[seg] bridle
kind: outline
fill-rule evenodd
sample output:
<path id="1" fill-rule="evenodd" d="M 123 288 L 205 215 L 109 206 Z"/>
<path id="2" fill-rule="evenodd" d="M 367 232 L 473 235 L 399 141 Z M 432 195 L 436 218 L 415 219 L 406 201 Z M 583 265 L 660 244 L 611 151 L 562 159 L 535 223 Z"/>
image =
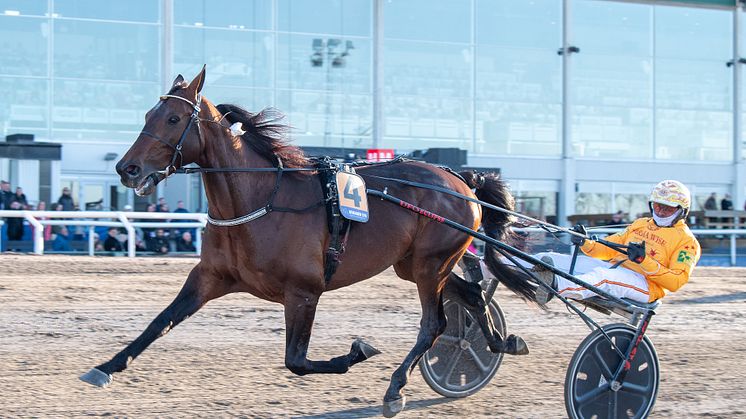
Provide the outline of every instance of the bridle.
<path id="1" fill-rule="evenodd" d="M 144 136 L 149 137 L 173 149 L 174 153 L 168 166 L 156 173 L 162 174 L 168 177 L 177 171 L 176 163 L 179 158 L 179 166 L 182 166 L 183 160 L 183 156 L 182 152 L 183 144 L 192 125 L 196 125 L 198 139 L 201 143 L 201 130 L 199 124 L 200 118 L 199 118 L 201 95 L 197 94 L 195 103 L 183 97 L 175 95 L 166 94 L 160 96 L 160 100 L 166 100 L 169 98 L 177 99 L 188 103 L 193 109 L 189 120 L 176 145 L 174 145 L 155 134 L 143 129 L 140 134 Z"/>

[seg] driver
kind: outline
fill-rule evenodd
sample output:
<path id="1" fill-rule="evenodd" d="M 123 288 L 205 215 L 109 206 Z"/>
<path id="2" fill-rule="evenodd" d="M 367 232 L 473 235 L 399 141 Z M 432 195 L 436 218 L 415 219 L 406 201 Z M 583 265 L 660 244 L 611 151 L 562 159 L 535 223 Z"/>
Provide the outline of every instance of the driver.
<path id="1" fill-rule="evenodd" d="M 623 231 L 607 237 L 606 241 L 629 246 L 627 255 L 592 240 L 573 235 L 571 239 L 587 256 L 578 256 L 575 267 L 574 274 L 577 278 L 617 297 L 647 303 L 660 299 L 669 291 L 674 292 L 687 283 L 689 277 L 701 254 L 700 245 L 685 223 L 691 204 L 691 194 L 685 185 L 675 180 L 663 180 L 653 188 L 649 201 L 652 218 L 638 218 Z M 585 299 L 595 295 L 592 291 L 557 275 L 540 265 L 536 265 L 533 269 L 539 279 L 565 297 L 576 299 Z M 564 272 L 569 271 L 572 256 L 555 253 L 542 253 L 535 256 Z M 537 302 L 544 305 L 554 296 L 542 286 L 537 291 Z M 585 236 L 585 230 L 581 224 L 574 229 Z"/>

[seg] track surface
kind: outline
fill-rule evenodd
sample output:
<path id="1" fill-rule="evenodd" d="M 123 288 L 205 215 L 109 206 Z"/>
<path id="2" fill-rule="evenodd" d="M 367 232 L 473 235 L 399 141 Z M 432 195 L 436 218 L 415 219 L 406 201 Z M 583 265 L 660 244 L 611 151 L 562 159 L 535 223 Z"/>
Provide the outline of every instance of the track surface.
<path id="1" fill-rule="evenodd" d="M 231 295 L 208 304 L 201 311 L 154 344 L 105 390 L 81 382 L 76 377 L 112 356 L 137 335 L 176 294 L 196 259 L 122 258 L 0 255 L 0 417 L 75 417 L 97 415 L 124 417 L 284 417 L 323 418 L 372 417 L 381 415 L 381 401 L 391 375 L 416 340 L 420 311 L 413 284 L 400 280 L 390 271 L 348 288 L 323 295 L 310 348 L 311 359 L 327 359 L 347 352 L 353 339 L 359 335 L 374 343 L 384 353 L 354 367 L 345 375 L 296 377 L 283 366 L 284 326 L 282 307 L 247 295 Z M 746 268 L 698 268 L 689 284 L 682 291 L 668 296 L 648 332 L 660 355 L 662 384 L 652 417 L 746 417 L 746 362 Z M 445 399 L 430 390 L 416 369 L 406 390 L 408 408 L 397 417 L 565 417 L 562 389 L 568 361 L 589 329 L 557 303 L 547 313 L 531 308 L 502 289 L 497 293 L 511 332 L 522 335 L 532 348 L 530 356 L 507 357 L 492 382 L 476 395 L 465 399 Z M 594 316 L 605 321 L 621 321 L 619 317 Z"/>

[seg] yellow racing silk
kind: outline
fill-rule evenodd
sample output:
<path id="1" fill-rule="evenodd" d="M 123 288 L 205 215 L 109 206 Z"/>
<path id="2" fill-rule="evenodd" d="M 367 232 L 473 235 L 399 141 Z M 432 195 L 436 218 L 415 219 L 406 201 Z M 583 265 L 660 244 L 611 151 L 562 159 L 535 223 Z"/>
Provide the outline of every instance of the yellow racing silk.
<path id="1" fill-rule="evenodd" d="M 584 253 L 592 257 L 610 261 L 613 265 L 622 260 L 622 266 L 628 269 L 644 275 L 648 283 L 650 296 L 649 301 L 654 301 L 664 296 L 667 290 L 673 292 L 677 290 L 687 283 L 690 275 L 701 254 L 700 245 L 684 221 L 680 219 L 673 227 L 658 227 L 651 218 L 639 218 L 623 231 L 607 237 L 605 240 L 619 244 L 644 241 L 646 245 L 646 256 L 642 263 L 638 264 L 627 259 L 627 256 L 602 244 L 587 239 L 581 249 Z"/>

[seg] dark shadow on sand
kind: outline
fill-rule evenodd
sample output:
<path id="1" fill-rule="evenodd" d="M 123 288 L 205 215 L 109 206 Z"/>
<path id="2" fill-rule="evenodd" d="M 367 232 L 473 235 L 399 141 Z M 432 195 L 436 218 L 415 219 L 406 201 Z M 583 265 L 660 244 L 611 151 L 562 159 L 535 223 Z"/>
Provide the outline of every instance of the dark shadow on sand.
<path id="1" fill-rule="evenodd" d="M 329 419 L 375 417 L 382 417 L 382 405 L 378 405 L 337 411 L 329 411 L 324 413 L 305 415 L 291 416 L 292 418 L 315 419 Z M 423 400 L 407 401 L 404 412 L 415 410 L 449 402 L 456 399 L 443 397 L 431 399 Z"/>
<path id="2" fill-rule="evenodd" d="M 673 301 L 669 304 L 703 304 L 724 303 L 742 300 L 746 302 L 746 292 L 737 292 L 739 293 L 724 294 L 712 296 L 693 298 L 682 300 Z"/>

